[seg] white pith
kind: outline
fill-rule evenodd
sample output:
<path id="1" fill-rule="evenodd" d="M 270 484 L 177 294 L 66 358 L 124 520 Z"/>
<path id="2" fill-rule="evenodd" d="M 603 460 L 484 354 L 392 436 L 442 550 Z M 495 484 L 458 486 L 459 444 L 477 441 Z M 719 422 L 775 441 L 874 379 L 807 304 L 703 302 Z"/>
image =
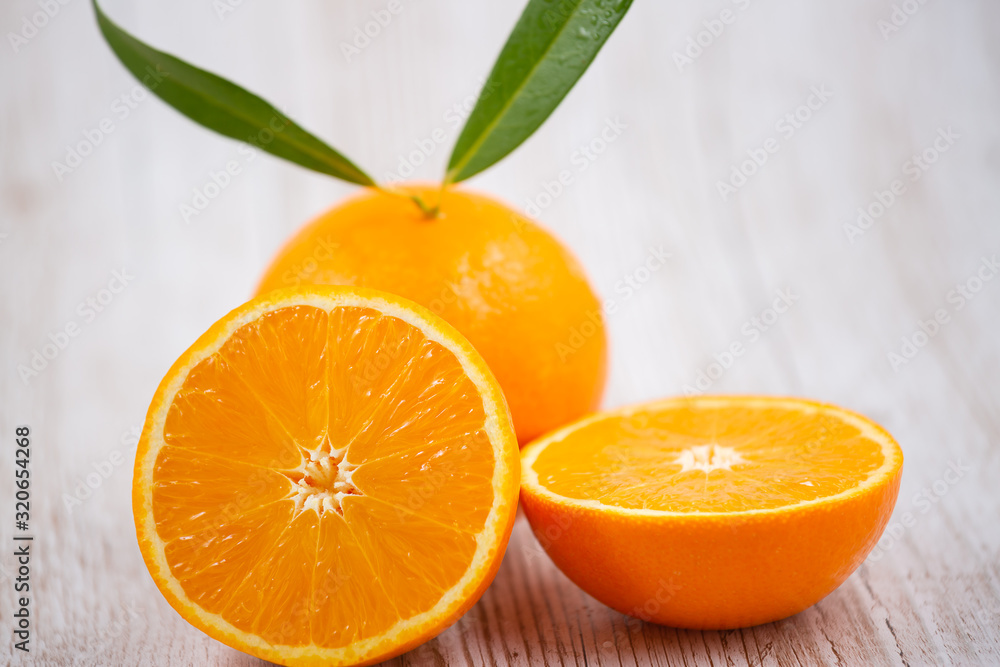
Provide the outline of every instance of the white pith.
<path id="1" fill-rule="evenodd" d="M 682 451 L 673 462 L 681 466 L 681 472 L 686 472 L 694 470 L 700 470 L 707 473 L 717 470 L 732 470 L 732 466 L 746 461 L 735 448 L 719 445 L 715 443 L 711 443 L 704 445 L 692 446 Z"/>
<path id="2" fill-rule="evenodd" d="M 290 496 L 294 503 L 293 520 L 305 511 L 314 511 L 319 517 L 328 512 L 335 512 L 343 516 L 342 502 L 347 495 L 362 495 L 352 481 L 352 473 L 358 467 L 345 460 L 347 448 L 333 449 L 327 438 L 323 445 L 314 450 L 302 449 L 303 461 L 294 471 L 281 471 L 294 485 Z"/>

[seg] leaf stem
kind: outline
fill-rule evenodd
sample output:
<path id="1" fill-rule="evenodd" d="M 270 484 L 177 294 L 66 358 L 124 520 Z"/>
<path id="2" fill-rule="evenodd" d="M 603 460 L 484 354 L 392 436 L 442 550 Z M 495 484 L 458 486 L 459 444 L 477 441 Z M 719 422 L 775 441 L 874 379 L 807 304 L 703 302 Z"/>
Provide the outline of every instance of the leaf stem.
<path id="1" fill-rule="evenodd" d="M 437 217 L 440 209 L 439 204 L 429 208 L 419 195 L 411 195 L 410 197 L 412 201 L 414 201 L 428 219 L 433 219 Z"/>
<path id="2" fill-rule="evenodd" d="M 427 205 L 419 195 L 409 193 L 389 185 L 374 185 L 375 188 L 384 193 L 396 196 L 405 197 L 414 203 L 428 220 L 437 218 L 440 212 L 440 203 L 432 207 Z M 444 185 L 441 186 L 443 191 Z"/>

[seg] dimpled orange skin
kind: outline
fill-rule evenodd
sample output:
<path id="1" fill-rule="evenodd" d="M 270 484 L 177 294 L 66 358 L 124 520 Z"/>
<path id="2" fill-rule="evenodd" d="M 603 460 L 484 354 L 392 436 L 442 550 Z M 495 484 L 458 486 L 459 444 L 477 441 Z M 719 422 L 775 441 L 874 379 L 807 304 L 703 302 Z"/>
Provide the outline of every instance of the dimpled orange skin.
<path id="1" fill-rule="evenodd" d="M 612 508 L 588 506 L 560 501 L 541 493 L 530 480 L 529 468 L 538 448 L 576 427 L 573 423 L 522 449 L 521 505 L 538 541 L 561 571 L 591 596 L 618 611 L 646 621 L 679 628 L 717 630 L 748 627 L 787 618 L 815 604 L 842 584 L 862 563 L 875 546 L 889 521 L 900 488 L 903 455 L 889 433 L 877 425 L 870 425 L 899 452 L 894 469 L 876 483 L 808 506 L 790 506 L 756 512 L 718 513 L 626 514 Z M 822 405 L 814 402 L 796 399 L 803 404 Z"/>
<path id="2" fill-rule="evenodd" d="M 398 185 L 394 194 L 370 188 L 338 205 L 303 228 L 282 248 L 262 278 L 257 294 L 302 284 L 353 285 L 398 294 L 432 310 L 461 332 L 483 356 L 505 393 L 520 444 L 597 408 L 605 385 L 607 351 L 602 309 L 577 260 L 552 235 L 513 209 L 487 196 L 453 186 L 444 191 L 437 185 Z M 429 218 L 408 196 L 418 194 L 428 207 L 439 206 L 438 216 Z"/>
<path id="3" fill-rule="evenodd" d="M 899 473 L 892 484 L 844 501 L 840 506 L 816 506 L 805 512 L 788 513 L 776 523 L 774 515 L 735 520 L 708 516 L 695 516 L 625 520 L 599 512 L 565 508 L 522 491 L 521 503 L 539 542 L 562 572 L 599 601 L 623 613 L 658 624 L 689 629 L 728 629 L 748 627 L 783 619 L 810 607 L 838 587 L 862 562 L 875 545 L 890 516 L 882 508 L 893 506 L 901 478 Z"/>

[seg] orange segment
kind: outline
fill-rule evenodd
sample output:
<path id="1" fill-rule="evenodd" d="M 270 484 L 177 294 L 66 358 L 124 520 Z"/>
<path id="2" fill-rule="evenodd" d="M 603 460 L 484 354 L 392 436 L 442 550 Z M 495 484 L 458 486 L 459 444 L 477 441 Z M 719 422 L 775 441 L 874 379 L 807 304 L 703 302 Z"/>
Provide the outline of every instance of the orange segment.
<path id="1" fill-rule="evenodd" d="M 328 417 L 327 382 L 327 311 L 311 306 L 292 306 L 262 314 L 257 320 L 242 327 L 226 342 L 216 355 L 225 365 L 225 374 L 220 383 L 223 388 L 237 378 L 285 430 L 293 441 L 304 448 L 315 448 L 327 432 Z"/>
<path id="2" fill-rule="evenodd" d="M 167 543 L 190 537 L 195 530 L 211 530 L 253 509 L 267 506 L 286 497 L 292 487 L 289 478 L 276 470 L 220 457 L 195 450 L 186 450 L 166 445 L 160 450 L 153 473 L 156 483 L 152 490 L 152 501 L 157 510 L 158 535 Z"/>
<path id="3" fill-rule="evenodd" d="M 398 297 L 346 287 L 280 291 L 244 305 L 216 324 L 178 360 L 157 390 L 137 453 L 133 502 L 141 549 L 152 576 L 170 603 L 192 624 L 229 645 L 281 664 L 365 664 L 390 657 L 433 636 L 459 617 L 476 600 L 495 575 L 516 512 L 518 447 L 499 387 L 471 346 L 438 317 Z"/>
<path id="4" fill-rule="evenodd" d="M 192 601 L 210 613 L 221 614 L 233 599 L 231 593 L 246 581 L 246 566 L 244 553 L 267 554 L 271 544 L 277 542 L 291 518 L 291 512 L 288 508 L 264 506 L 239 515 L 230 520 L 216 522 L 206 527 L 196 525 L 194 530 L 163 545 L 164 558 L 170 563 L 171 573 L 178 583 L 188 591 Z"/>
<path id="5" fill-rule="evenodd" d="M 319 518 L 315 512 L 288 515 L 287 503 L 272 514 L 272 521 L 284 526 L 272 548 L 262 551 L 256 559 L 245 564 L 244 579 L 238 587 L 229 591 L 229 599 L 220 614 L 235 626 L 255 634 L 270 643 L 281 642 L 296 644 L 308 642 L 311 636 L 309 625 L 305 623 L 282 630 L 287 613 L 308 602 L 314 569 Z M 197 591 L 202 588 L 198 579 L 191 579 L 186 589 Z M 233 557 L 239 558 L 242 553 L 238 552 Z"/>
<path id="6" fill-rule="evenodd" d="M 441 441 L 434 447 L 412 448 L 363 464 L 352 474 L 352 481 L 363 494 L 376 498 L 405 512 L 416 513 L 464 532 L 476 533 L 482 529 L 484 517 L 476 508 L 488 503 L 492 492 L 488 483 L 494 474 L 494 464 L 489 452 L 491 445 L 486 431 L 481 429 L 473 433 Z M 440 493 L 445 483 L 450 488 L 448 493 Z"/>
<path id="7" fill-rule="evenodd" d="M 872 421 L 839 408 L 799 399 L 759 397 L 702 397 L 667 400 L 588 417 L 528 445 L 522 458 L 522 503 L 539 541 L 560 568 L 591 595 L 622 612 L 669 625 L 698 628 L 740 627 L 779 619 L 807 608 L 841 584 L 873 548 L 892 512 L 901 476 L 902 454 L 894 440 Z"/>
<path id="8" fill-rule="evenodd" d="M 276 466 L 293 467 L 301 463 L 301 452 L 288 430 L 271 411 L 266 409 L 248 385 L 241 381 L 234 381 L 232 372 L 224 360 L 215 354 L 201 360 L 192 368 L 170 404 L 162 430 L 163 442 L 172 447 L 220 457 L 224 461 L 234 460 L 238 462 L 270 468 Z"/>
<path id="9" fill-rule="evenodd" d="M 373 585 L 375 573 L 347 523 L 332 515 L 326 515 L 322 519 L 316 562 L 315 575 L 310 601 L 311 633 L 313 643 L 322 646 L 349 646 L 366 638 L 382 635 L 399 621 L 399 616 L 386 590 L 380 585 Z"/>
<path id="10" fill-rule="evenodd" d="M 345 500 L 345 516 L 364 553 L 368 555 L 373 570 L 379 573 L 381 583 L 387 591 L 393 591 L 392 604 L 402 617 L 410 617 L 423 611 L 428 599 L 437 600 L 454 585 L 455 572 L 463 572 L 477 549 L 475 536 L 368 497 L 360 496 Z"/>

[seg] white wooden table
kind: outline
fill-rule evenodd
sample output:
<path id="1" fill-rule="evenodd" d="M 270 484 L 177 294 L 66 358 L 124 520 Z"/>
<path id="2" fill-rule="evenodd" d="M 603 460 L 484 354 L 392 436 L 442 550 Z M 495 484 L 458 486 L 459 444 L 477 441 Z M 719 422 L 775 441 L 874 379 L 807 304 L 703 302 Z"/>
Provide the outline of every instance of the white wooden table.
<path id="1" fill-rule="evenodd" d="M 796 394 L 834 402 L 870 415 L 898 437 L 906 456 L 902 489 L 890 529 L 873 556 L 837 591 L 811 609 L 780 623 L 734 632 L 686 632 L 634 622 L 585 596 L 551 565 L 520 518 L 500 574 L 480 603 L 442 636 L 389 664 L 633 665 L 1000 664 L 1000 281 L 987 266 L 1000 254 L 1000 5 L 989 0 L 900 1 L 895 26 L 891 0 L 810 3 L 770 0 L 662 3 L 639 0 L 591 71 L 531 142 L 471 184 L 521 206 L 538 205 L 538 216 L 578 253 L 599 292 L 620 304 L 609 323 L 613 346 L 606 406 L 670 395 L 699 382 L 706 391 Z M 248 162 L 235 144 L 200 129 L 155 99 L 132 99 L 134 84 L 100 39 L 86 0 L 62 0 L 57 13 L 29 38 L 0 46 L 0 322 L 0 499 L 0 654 L 16 665 L 249 665 L 261 663 L 209 639 L 179 618 L 155 590 L 136 548 L 129 498 L 134 432 L 165 369 L 210 323 L 249 296 L 265 262 L 292 230 L 351 191 L 351 187 L 263 156 Z M 402 10 L 350 61 L 341 49 L 384 3 L 257 0 L 105 1 L 110 14 L 142 38 L 251 87 L 382 178 L 439 127 L 448 135 L 415 171 L 418 178 L 438 179 L 458 129 L 454 119 L 487 72 L 522 4 L 401 0 Z M 33 428 L 33 631 L 30 655 L 9 648 L 13 607 L 13 432 L 20 423 Z M 199 214 L 185 221 L 179 211 L 232 159 L 242 170 Z M 21 33 L 40 7 L 32 0 L 10 0 L 0 5 L 2 32 Z M 37 375 L 21 379 L 20 367 L 71 324 L 76 332 Z M 52 166 L 89 135 L 97 146 L 66 174 Z M 672 254 L 661 271 L 635 274 L 653 247 Z M 724 369 L 710 366 L 735 341 L 747 350 Z M 563 169 L 573 182 L 553 199 L 541 195 Z M 794 302 L 781 316 L 767 312 L 781 290 Z M 624 126 L 612 143 L 596 141 L 608 122 Z M 689 63 L 678 60 L 689 40 L 706 44 Z M 630 294 L 615 287 L 629 275 L 646 280 Z M 855 230 L 861 207 L 873 217 Z"/>

